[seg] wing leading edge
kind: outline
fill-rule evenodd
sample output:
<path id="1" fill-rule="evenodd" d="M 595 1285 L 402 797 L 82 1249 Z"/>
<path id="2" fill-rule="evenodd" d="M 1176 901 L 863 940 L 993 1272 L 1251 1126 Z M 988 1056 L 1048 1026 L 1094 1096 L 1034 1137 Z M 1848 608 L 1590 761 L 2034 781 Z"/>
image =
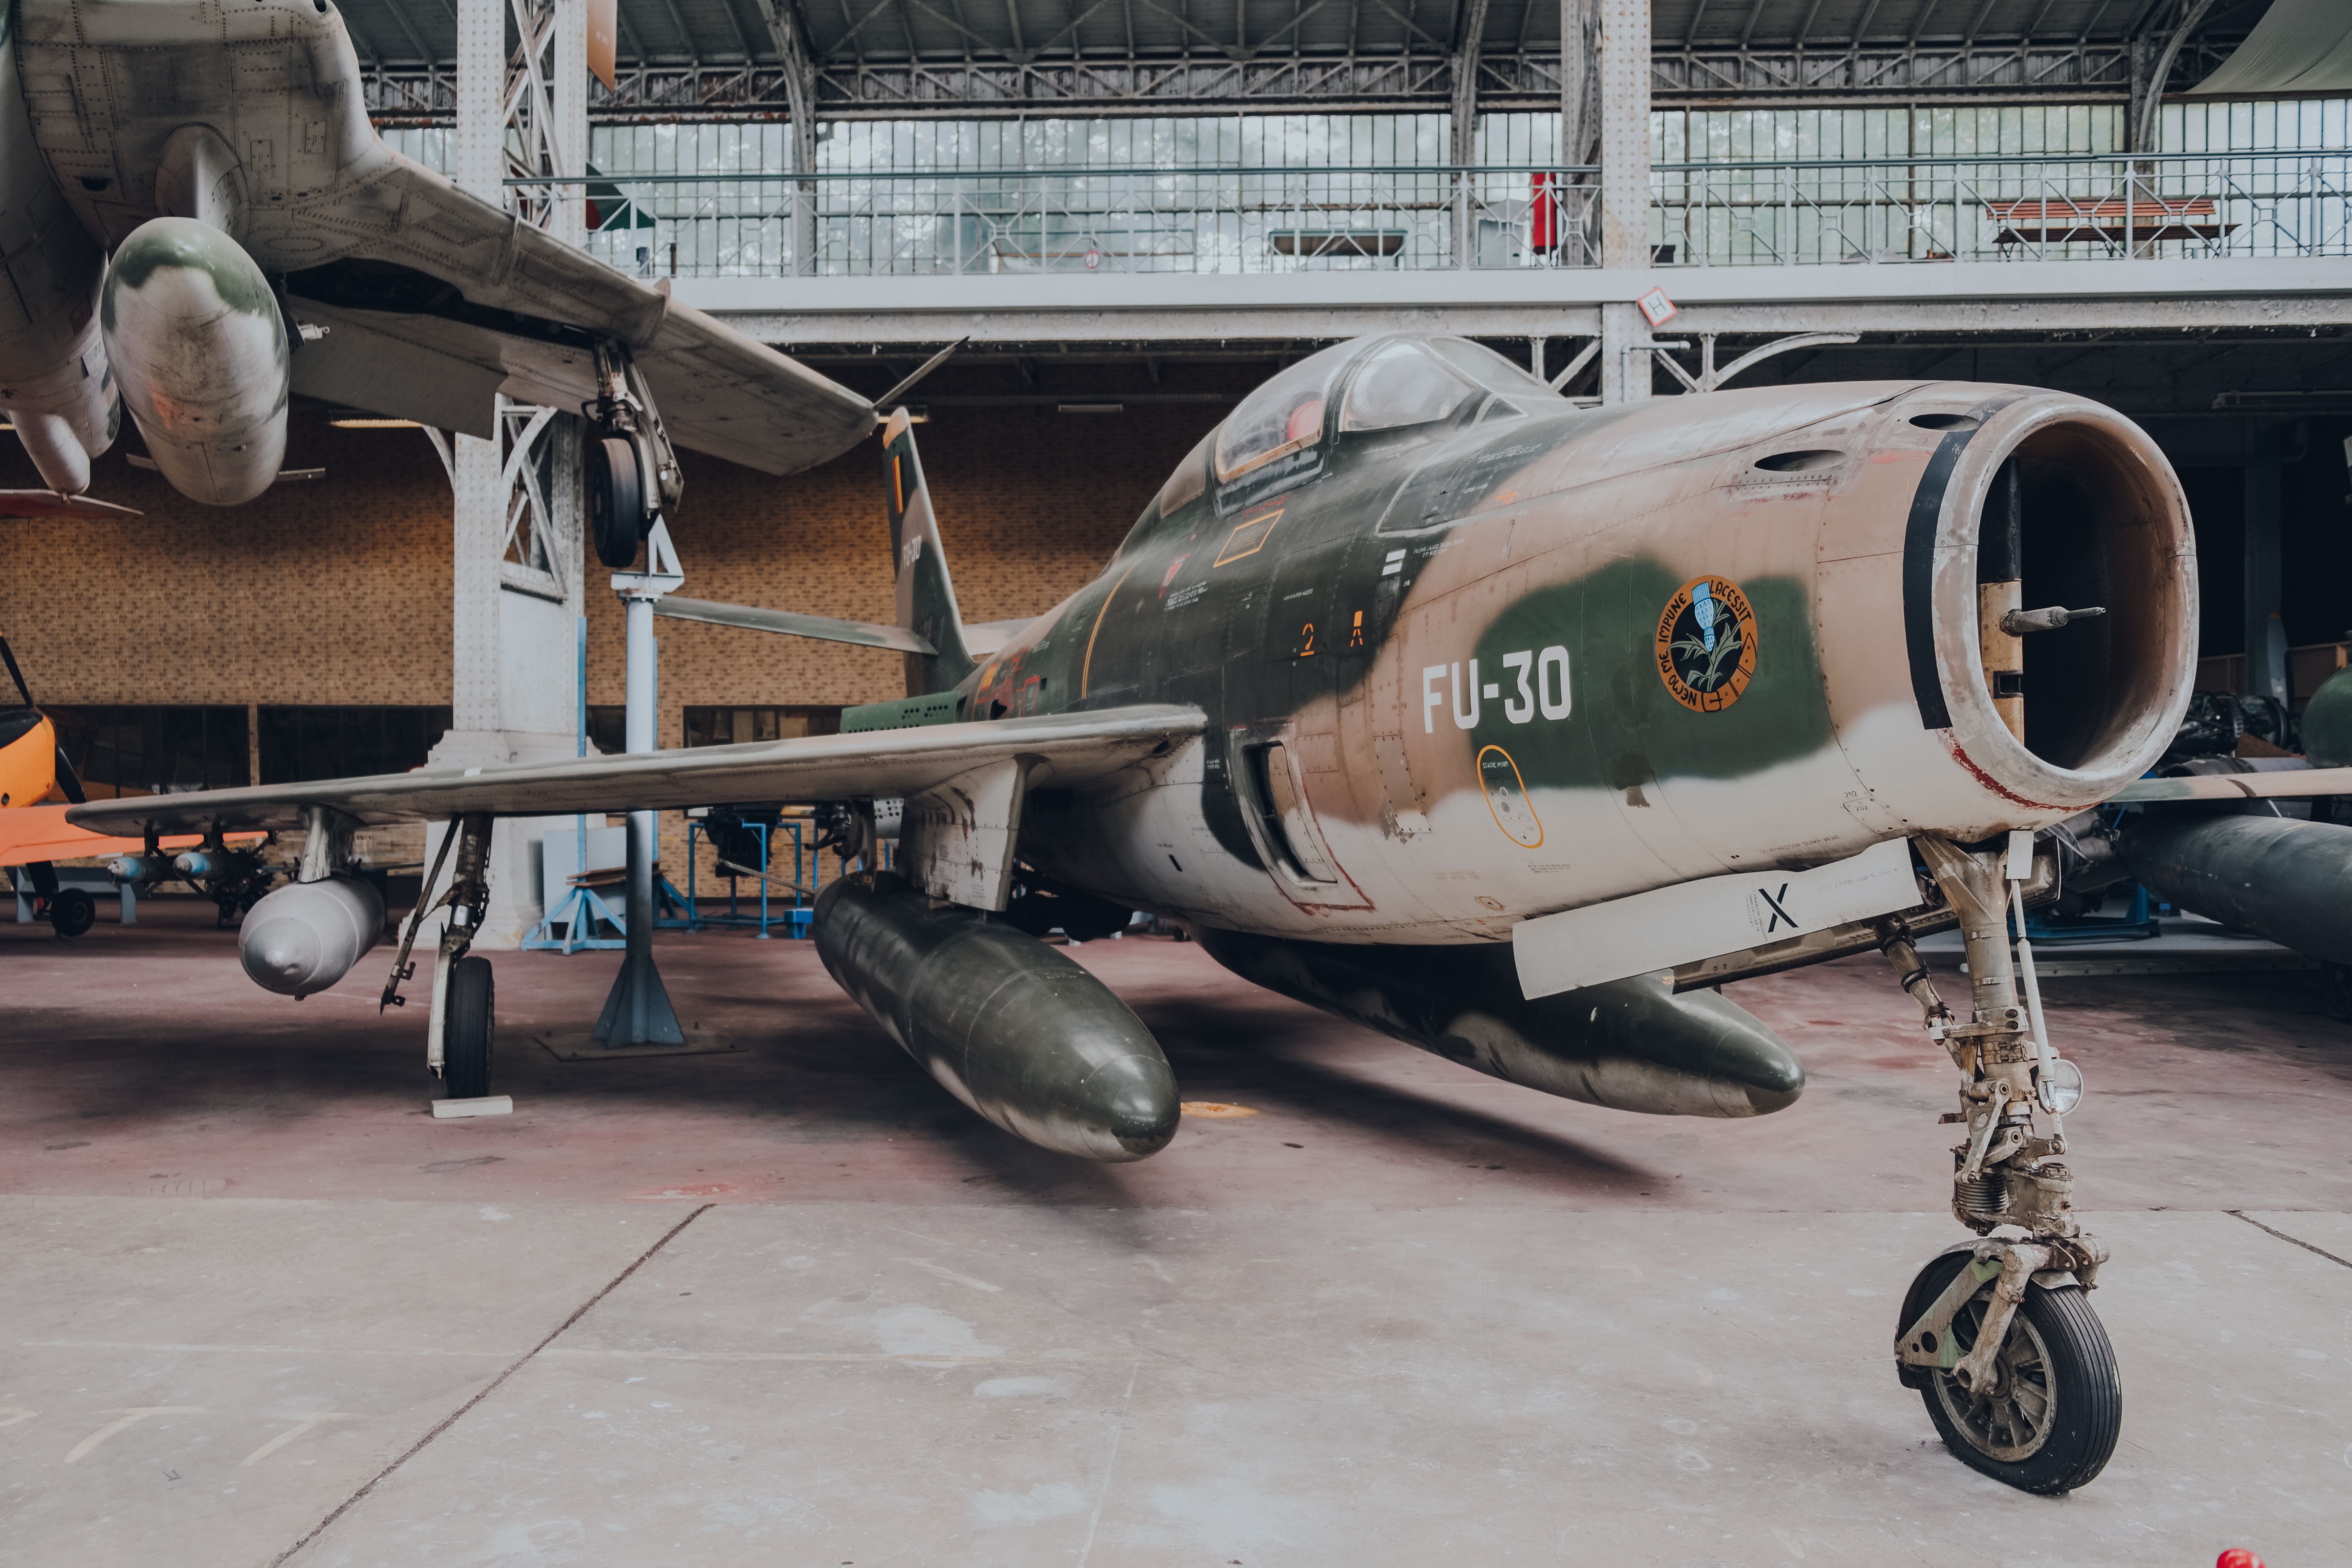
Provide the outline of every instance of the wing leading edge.
<path id="1" fill-rule="evenodd" d="M 67 818 L 77 827 L 116 835 L 300 826 L 307 807 L 324 806 L 367 824 L 450 818 L 461 814 L 544 816 L 758 802 L 804 802 L 919 795 L 980 768 L 1016 759 L 1029 763 L 1029 784 L 1066 786 L 1093 782 L 1168 752 L 1204 728 L 1201 710 L 1175 705 L 1138 705 L 1116 709 L 530 764 L 421 770 L 406 773 L 92 802 L 70 809 Z"/>
<path id="2" fill-rule="evenodd" d="M 596 395 L 592 339 L 607 338 L 629 349 L 647 381 L 668 434 L 677 444 L 781 476 L 824 462 L 864 439 L 876 425 L 873 405 L 854 392 L 669 296 L 667 282 L 635 279 L 459 189 L 446 178 L 383 148 L 371 174 L 304 213 L 313 240 L 326 238 L 336 262 L 289 268 L 286 283 L 296 319 L 332 331 L 293 356 L 295 389 L 310 395 L 487 436 L 492 390 L 527 401 L 575 409 Z"/>

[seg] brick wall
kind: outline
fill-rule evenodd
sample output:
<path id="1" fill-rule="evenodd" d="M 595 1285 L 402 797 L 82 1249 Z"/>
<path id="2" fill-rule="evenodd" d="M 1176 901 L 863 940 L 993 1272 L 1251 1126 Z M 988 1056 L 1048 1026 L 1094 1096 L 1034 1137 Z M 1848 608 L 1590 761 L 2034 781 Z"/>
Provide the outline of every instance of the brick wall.
<path id="1" fill-rule="evenodd" d="M 288 466 L 325 466 L 325 479 L 280 487 L 241 509 L 200 507 L 114 453 L 100 459 L 93 494 L 142 509 L 135 520 L 0 519 L 0 621 L 42 700 L 64 703 L 426 703 L 450 700 L 450 518 L 447 482 L 424 436 L 415 431 L 342 431 L 298 415 Z M 1041 612 L 1091 578 L 1172 465 L 1223 409 L 1188 405 L 1112 416 L 1060 416 L 1049 408 L 944 409 L 919 433 L 961 602 L 970 620 L 998 620 Z M 673 524 L 692 595 L 858 619 L 888 620 L 892 605 L 877 446 L 869 443 L 824 468 L 782 480 L 688 452 L 687 499 Z M 853 702 L 900 694 L 898 655 L 662 620 L 662 743 L 679 744 L 684 704 Z M 590 700 L 623 700 L 621 608 L 591 567 Z M 0 488 L 39 484 L 16 443 L 0 437 Z"/>
<path id="2" fill-rule="evenodd" d="M 446 704 L 451 692 L 449 491 L 443 468 L 420 431 L 338 431 L 313 408 L 294 416 L 287 466 L 326 468 L 323 480 L 286 484 L 243 508 L 214 509 L 188 501 L 117 451 L 99 459 L 92 493 L 143 511 L 124 521 L 0 519 L 0 621 L 40 700 L 56 703 Z M 1123 416 L 1064 416 L 1048 407 L 942 407 L 918 431 L 961 604 L 970 621 L 1003 620 L 1042 613 L 1093 577 L 1172 466 L 1224 411 L 1223 404 L 1139 407 Z M 856 619 L 888 621 L 893 611 L 877 445 L 868 443 L 823 468 L 782 480 L 688 452 L 688 496 L 673 523 L 692 596 Z M 902 694 L 899 655 L 662 619 L 659 744 L 681 745 L 686 705 L 861 702 Z M 624 700 L 622 609 L 592 561 L 588 594 L 590 701 Z M 0 488 L 37 488 L 38 479 L 15 440 L 0 435 Z M 683 818 L 664 816 L 665 863 L 682 866 Z"/>

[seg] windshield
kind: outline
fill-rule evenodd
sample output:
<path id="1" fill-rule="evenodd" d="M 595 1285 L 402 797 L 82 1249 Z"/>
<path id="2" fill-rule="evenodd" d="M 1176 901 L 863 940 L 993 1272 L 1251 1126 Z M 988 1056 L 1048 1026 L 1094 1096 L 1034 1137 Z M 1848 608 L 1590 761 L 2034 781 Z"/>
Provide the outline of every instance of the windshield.
<path id="1" fill-rule="evenodd" d="M 1559 394 L 1525 369 L 1491 350 L 1464 338 L 1440 337 L 1430 340 L 1433 347 L 1454 366 L 1491 391 L 1519 396 L 1559 397 Z"/>
<path id="2" fill-rule="evenodd" d="M 1177 467 L 1164 484 L 1158 497 L 1158 513 L 1163 518 L 1171 515 L 1201 495 L 1206 488 L 1208 452 L 1215 435 L 1214 431 L 1202 438 Z"/>
<path id="3" fill-rule="evenodd" d="M 1278 374 L 1246 397 L 1219 429 L 1214 461 L 1219 480 L 1231 480 L 1284 455 L 1316 445 L 1321 438 L 1328 396 L 1334 380 L 1353 345 L 1345 343 L 1318 353 Z"/>
<path id="4" fill-rule="evenodd" d="M 1347 395 L 1340 424 L 1341 431 L 1370 431 L 1408 426 L 1441 419 L 1458 407 L 1473 390 L 1423 343 L 1404 339 L 1376 351 L 1357 372 Z"/>

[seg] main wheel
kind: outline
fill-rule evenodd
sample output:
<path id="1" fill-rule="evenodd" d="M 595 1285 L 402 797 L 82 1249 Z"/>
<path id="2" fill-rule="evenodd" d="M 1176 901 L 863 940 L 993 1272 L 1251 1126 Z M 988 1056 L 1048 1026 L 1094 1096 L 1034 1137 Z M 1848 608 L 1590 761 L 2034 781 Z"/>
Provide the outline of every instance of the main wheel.
<path id="1" fill-rule="evenodd" d="M 58 937 L 64 939 L 77 938 L 90 929 L 96 920 L 96 904 L 91 893 L 80 888 L 65 888 L 48 900 L 48 918 Z"/>
<path id="2" fill-rule="evenodd" d="M 469 955 L 459 959 L 452 967 L 446 991 L 443 1050 L 444 1080 L 449 1099 L 476 1099 L 489 1095 L 494 1031 L 494 987 L 492 967 L 488 959 Z"/>
<path id="3" fill-rule="evenodd" d="M 585 498 L 592 537 L 600 561 L 608 567 L 624 571 L 635 563 L 646 529 L 646 489 L 635 445 L 624 437 L 591 437 L 585 445 Z"/>
<path id="4" fill-rule="evenodd" d="M 1905 1383 L 1920 1390 L 1927 1413 L 1948 1447 L 1969 1467 L 2020 1489 L 2045 1495 L 2068 1492 L 2095 1479 L 2111 1457 L 2120 1434 L 2120 1370 L 2102 1325 L 2079 1286 L 2053 1289 L 2030 1287 L 1994 1363 L 1994 1385 L 1979 1398 L 1959 1384 L 1949 1371 L 1906 1369 Z M 1907 1329 L 1947 1288 L 1970 1256 L 1962 1252 L 1941 1256 L 1924 1268 L 1906 1294 L 1898 1332 Z M 1951 1331 L 1963 1357 L 1969 1352 L 1990 1303 L 1994 1281 L 1989 1281 L 1956 1313 Z"/>

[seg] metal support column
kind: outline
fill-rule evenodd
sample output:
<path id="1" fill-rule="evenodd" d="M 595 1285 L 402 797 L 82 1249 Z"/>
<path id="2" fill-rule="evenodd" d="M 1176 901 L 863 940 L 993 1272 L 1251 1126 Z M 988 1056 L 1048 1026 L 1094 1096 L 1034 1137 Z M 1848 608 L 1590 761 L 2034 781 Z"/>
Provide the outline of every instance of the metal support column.
<path id="1" fill-rule="evenodd" d="M 593 1044 L 606 1048 L 656 1046 L 684 1047 L 687 1042 L 655 963 L 650 946 L 656 921 L 655 893 L 657 813 L 648 810 L 629 813 L 626 854 L 624 961 L 592 1036 Z M 647 541 L 646 572 L 613 574 L 613 587 L 625 604 L 626 638 L 625 751 L 632 755 L 655 752 L 657 668 L 653 624 L 655 602 L 682 584 L 683 577 L 664 522 L 657 521 Z"/>
<path id="2" fill-rule="evenodd" d="M 1651 201 L 1650 140 L 1651 29 L 1648 0 L 1601 0 L 1599 10 L 1599 57 L 1601 188 L 1601 259 L 1603 268 L 1644 277 L 1653 262 L 1649 232 Z M 1648 323 L 1629 300 L 1601 306 L 1601 395 L 1606 404 L 1648 397 L 1653 375 L 1649 354 L 1637 349 L 1652 340 Z M 1645 285 L 1636 284 L 1630 294 L 1637 298 Z"/>
<path id="3" fill-rule="evenodd" d="M 1489 0 L 1468 0 L 1451 65 L 1450 160 L 1455 168 L 1453 195 L 1454 243 L 1454 264 L 1459 268 L 1475 265 L 1475 176 L 1465 172 L 1478 162 L 1476 149 L 1477 76 Z"/>
<path id="4" fill-rule="evenodd" d="M 817 158 L 817 72 L 808 48 L 795 0 L 762 0 L 761 7 L 779 54 L 793 147 L 793 173 L 807 174 L 815 172 Z M 792 271 L 802 276 L 814 276 L 817 270 L 817 182 L 803 179 L 793 185 Z"/>
<path id="5" fill-rule="evenodd" d="M 583 610 L 577 417 L 498 399 L 485 412 L 490 439 L 456 433 L 439 441 L 453 489 L 452 729 L 432 751 L 436 763 L 482 765 L 560 760 L 573 753 L 574 622 Z M 562 174 L 584 168 L 586 143 L 586 0 L 457 0 L 457 184 L 487 201 L 511 206 L 507 174 L 511 142 L 538 172 Z M 486 951 L 515 947 L 543 915 L 534 863 L 541 833 L 564 818 L 509 822 L 493 840 L 487 873 L 488 894 L 473 945 Z M 542 193 L 524 192 L 530 213 L 574 241 L 581 238 L 579 203 L 551 204 Z M 519 50 L 510 46 L 510 25 L 527 29 Z"/>

